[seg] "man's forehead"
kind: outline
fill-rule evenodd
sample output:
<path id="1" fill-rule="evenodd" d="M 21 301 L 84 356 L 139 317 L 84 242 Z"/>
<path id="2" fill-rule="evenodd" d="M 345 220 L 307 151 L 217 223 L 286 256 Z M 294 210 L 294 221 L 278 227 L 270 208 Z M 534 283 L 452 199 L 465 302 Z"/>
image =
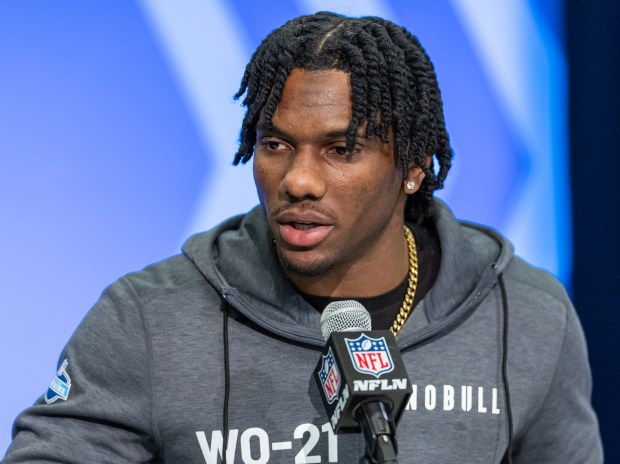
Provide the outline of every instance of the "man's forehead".
<path id="1" fill-rule="evenodd" d="M 350 78 L 349 74 L 342 71 L 332 70 L 307 70 L 295 68 L 289 75 L 285 83 L 280 100 L 279 106 L 292 105 L 311 108 L 316 107 L 343 106 L 350 108 L 351 93 Z"/>

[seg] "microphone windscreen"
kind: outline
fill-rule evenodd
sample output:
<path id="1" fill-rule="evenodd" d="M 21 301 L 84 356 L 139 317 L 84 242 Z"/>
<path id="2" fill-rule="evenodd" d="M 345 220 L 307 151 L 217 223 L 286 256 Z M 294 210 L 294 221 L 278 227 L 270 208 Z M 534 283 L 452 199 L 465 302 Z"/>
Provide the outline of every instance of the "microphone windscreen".
<path id="1" fill-rule="evenodd" d="M 322 314 L 320 322 L 323 338 L 327 341 L 332 332 L 363 331 L 371 331 L 371 316 L 364 306 L 355 300 L 346 300 L 333 302 L 327 305 Z"/>

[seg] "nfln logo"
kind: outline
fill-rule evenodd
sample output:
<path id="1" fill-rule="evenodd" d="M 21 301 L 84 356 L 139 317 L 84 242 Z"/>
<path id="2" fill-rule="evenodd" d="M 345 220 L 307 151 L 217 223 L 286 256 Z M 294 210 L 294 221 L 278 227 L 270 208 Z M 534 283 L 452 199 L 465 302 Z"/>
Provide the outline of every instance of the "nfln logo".
<path id="1" fill-rule="evenodd" d="M 371 338 L 364 334 L 355 339 L 349 339 L 345 338 L 346 344 L 353 363 L 353 367 L 360 373 L 370 374 L 378 378 L 382 375 L 393 371 L 394 365 L 384 337 L 378 338 Z"/>

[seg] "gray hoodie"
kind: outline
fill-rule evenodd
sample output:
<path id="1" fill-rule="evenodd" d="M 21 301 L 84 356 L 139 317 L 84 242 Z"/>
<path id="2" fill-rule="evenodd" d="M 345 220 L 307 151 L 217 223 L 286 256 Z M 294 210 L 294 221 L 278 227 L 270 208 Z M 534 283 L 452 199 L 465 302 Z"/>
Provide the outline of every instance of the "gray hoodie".
<path id="1" fill-rule="evenodd" d="M 218 463 L 225 448 L 228 463 L 357 463 L 365 451 L 361 434 L 333 435 L 312 375 L 324 342 L 320 334 L 319 313 L 300 297 L 283 274 L 271 246 L 271 238 L 262 210 L 257 208 L 246 215 L 232 218 L 210 231 L 190 238 L 183 248 L 184 253 L 122 278 L 110 286 L 79 326 L 59 358 L 59 371 L 45 395 L 15 420 L 14 439 L 3 463 L 136 463 L 141 462 Z M 500 463 L 510 446 L 513 463 L 599 463 L 603 460 L 597 421 L 590 404 L 591 381 L 584 338 L 574 310 L 562 286 L 550 274 L 530 266 L 513 255 L 512 246 L 495 231 L 456 221 L 447 207 L 438 201 L 435 221 L 442 251 L 438 278 L 397 338 L 414 390 L 398 427 L 399 463 Z"/>

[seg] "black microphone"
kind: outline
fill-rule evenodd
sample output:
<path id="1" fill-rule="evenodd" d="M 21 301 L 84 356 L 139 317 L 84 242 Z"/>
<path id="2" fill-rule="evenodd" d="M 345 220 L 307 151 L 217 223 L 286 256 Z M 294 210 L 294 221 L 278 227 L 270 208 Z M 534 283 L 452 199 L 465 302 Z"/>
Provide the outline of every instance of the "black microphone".
<path id="1" fill-rule="evenodd" d="M 361 462 L 376 463 L 396 463 L 397 446 L 395 436 L 396 426 L 412 393 L 412 389 L 393 334 L 388 330 L 371 330 L 371 318 L 367 310 L 358 301 L 349 300 L 330 303 L 323 312 L 321 319 L 321 327 L 324 338 L 327 342 L 315 371 L 315 376 L 328 417 L 335 433 L 354 433 L 362 431 L 366 439 L 366 455 Z"/>

